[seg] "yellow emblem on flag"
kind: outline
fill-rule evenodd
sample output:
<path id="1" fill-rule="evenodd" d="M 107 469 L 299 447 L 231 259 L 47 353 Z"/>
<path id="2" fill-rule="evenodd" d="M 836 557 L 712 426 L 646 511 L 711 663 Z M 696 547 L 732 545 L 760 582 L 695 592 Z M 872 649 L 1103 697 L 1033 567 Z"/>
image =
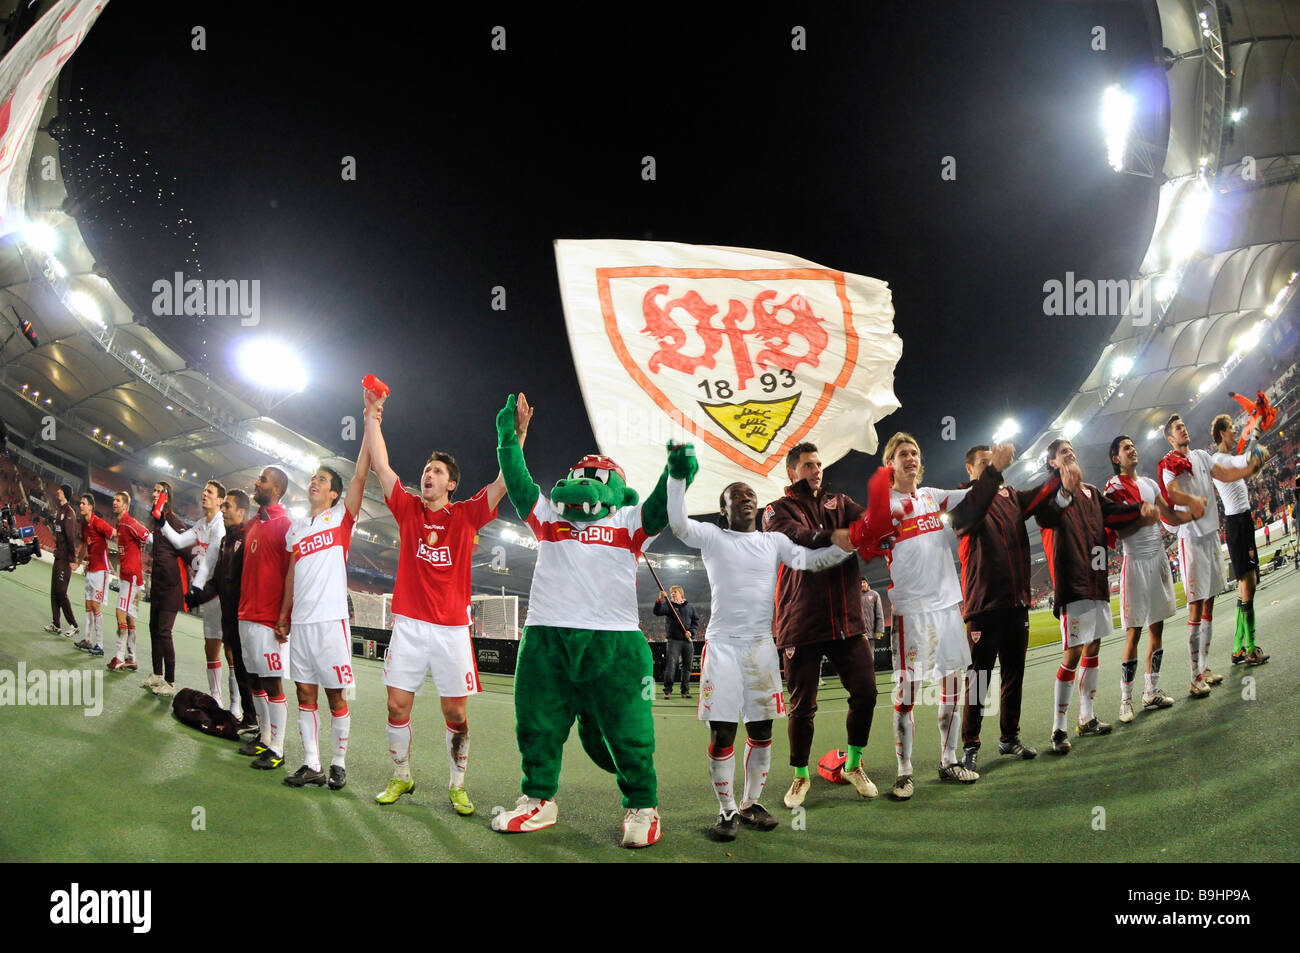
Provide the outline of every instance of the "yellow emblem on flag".
<path id="1" fill-rule="evenodd" d="M 700 402 L 701 406 L 711 419 L 742 444 L 759 453 L 764 453 L 790 418 L 802 394 L 796 394 L 791 397 L 768 401 L 753 400 L 738 404 L 708 404 Z"/>

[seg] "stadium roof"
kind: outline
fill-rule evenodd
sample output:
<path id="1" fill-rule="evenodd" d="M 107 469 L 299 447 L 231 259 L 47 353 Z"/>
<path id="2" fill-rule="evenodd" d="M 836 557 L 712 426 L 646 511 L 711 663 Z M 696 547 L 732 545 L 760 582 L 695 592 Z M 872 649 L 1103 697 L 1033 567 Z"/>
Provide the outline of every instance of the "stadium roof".
<path id="1" fill-rule="evenodd" d="M 1300 3 L 1295 0 L 1236 0 L 1227 8 L 1184 0 L 1158 0 L 1157 4 L 1169 93 L 1168 127 L 1152 151 L 1165 153 L 1160 175 L 1160 207 L 1151 241 L 1130 291 L 1149 296 L 1150 313 L 1121 317 L 1092 368 L 1043 432 L 1026 447 L 1011 479 L 1024 479 L 1038 464 L 1049 443 L 1068 429 L 1078 431 L 1072 441 L 1088 479 L 1099 483 L 1111 470 L 1105 453 L 1113 436 L 1132 434 L 1149 465 L 1168 449 L 1163 439 L 1151 435 L 1175 411 L 1187 418 L 1196 445 L 1207 444 L 1211 416 L 1236 409 L 1226 394 L 1231 389 L 1252 395 L 1265 384 L 1263 365 L 1271 347 L 1294 331 L 1293 320 L 1279 320 L 1295 292 L 1300 264 L 1300 22 Z"/>
<path id="2" fill-rule="evenodd" d="M 132 311 L 108 270 L 95 262 L 70 209 L 58 164 L 47 170 L 40 157 L 58 155 L 58 144 L 48 132 L 59 106 L 53 90 L 40 121 L 27 182 L 27 217 L 33 228 L 6 236 L 0 246 L 0 308 L 6 328 L 0 354 L 0 415 L 15 427 L 62 454 L 152 480 L 165 472 L 173 482 L 199 487 L 212 477 L 232 486 L 247 486 L 267 463 L 284 465 L 291 478 L 290 503 L 305 501 L 305 480 L 319 464 L 329 465 L 350 477 L 354 460 L 287 427 L 269 415 L 270 401 L 248 389 L 236 391 L 193 369 Z M 395 526 L 372 474 L 357 527 L 385 547 L 395 534 Z M 33 349 L 17 330 L 21 321 L 30 321 L 41 343 Z M 54 423 L 53 437 L 47 436 L 50 416 Z"/>

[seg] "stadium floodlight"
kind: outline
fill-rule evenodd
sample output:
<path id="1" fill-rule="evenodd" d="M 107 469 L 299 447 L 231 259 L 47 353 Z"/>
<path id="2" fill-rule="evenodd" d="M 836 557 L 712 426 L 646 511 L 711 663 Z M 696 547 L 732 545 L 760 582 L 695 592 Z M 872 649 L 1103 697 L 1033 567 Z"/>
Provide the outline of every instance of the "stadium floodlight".
<path id="1" fill-rule="evenodd" d="M 300 519 L 306 516 L 308 511 L 306 506 L 302 504 L 294 504 L 289 507 L 290 514 L 296 519 Z"/>
<path id="2" fill-rule="evenodd" d="M 1114 359 L 1111 366 L 1112 377 L 1119 379 L 1127 376 L 1133 367 L 1133 359 L 1128 356 L 1121 356 Z"/>
<path id="3" fill-rule="evenodd" d="M 28 221 L 23 227 L 21 231 L 23 242 L 47 255 L 53 254 L 57 247 L 58 237 L 56 230 L 47 221 Z"/>
<path id="4" fill-rule="evenodd" d="M 170 470 L 171 468 L 171 464 L 163 458 L 159 457 L 153 457 L 150 461 L 150 465 L 156 468 Z"/>
<path id="5" fill-rule="evenodd" d="M 1081 423 L 1076 420 L 1069 420 L 1064 425 L 1062 429 L 1062 433 L 1065 440 L 1072 441 L 1082 428 Z"/>
<path id="6" fill-rule="evenodd" d="M 502 540 L 509 542 L 513 542 L 517 537 L 515 530 L 509 525 L 502 529 L 500 536 Z"/>
<path id="7" fill-rule="evenodd" d="M 265 338 L 254 338 L 246 341 L 239 347 L 236 357 L 237 367 L 244 378 L 264 391 L 297 393 L 305 389 L 308 381 L 306 372 L 294 350 L 282 342 Z"/>
<path id="8" fill-rule="evenodd" d="M 1020 432 L 1020 428 L 1017 422 L 1011 418 L 1006 418 L 994 433 L 992 439 L 994 443 L 1002 443 Z"/>
<path id="9" fill-rule="evenodd" d="M 1198 393 L 1205 394 L 1216 386 L 1220 381 L 1220 374 L 1216 371 L 1204 380 L 1198 387 Z"/>
<path id="10" fill-rule="evenodd" d="M 1108 163 L 1116 172 L 1123 171 L 1128 142 L 1128 138 L 1133 119 L 1134 105 L 1133 97 L 1124 92 L 1117 84 L 1105 88 L 1102 99 L 1102 125 L 1106 144 Z"/>
<path id="11" fill-rule="evenodd" d="M 1234 123 L 1239 122 L 1248 115 L 1248 110 L 1245 106 L 1232 111 L 1231 118 Z"/>
<path id="12" fill-rule="evenodd" d="M 71 291 L 67 297 L 67 304 L 74 313 L 85 320 L 102 328 L 105 327 L 102 311 L 99 304 L 93 296 L 83 291 Z"/>
<path id="13" fill-rule="evenodd" d="M 1152 439 L 1159 435 L 1161 432 L 1160 428 L 1156 427 L 1150 430 L 1147 435 L 1147 439 Z"/>

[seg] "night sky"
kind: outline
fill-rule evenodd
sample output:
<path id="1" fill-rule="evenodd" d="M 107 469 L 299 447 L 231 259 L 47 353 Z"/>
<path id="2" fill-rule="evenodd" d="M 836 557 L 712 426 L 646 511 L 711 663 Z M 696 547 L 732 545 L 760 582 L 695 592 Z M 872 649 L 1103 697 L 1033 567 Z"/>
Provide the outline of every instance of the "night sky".
<path id="1" fill-rule="evenodd" d="M 964 478 L 960 456 L 1009 414 L 1021 420 L 1020 446 L 1044 426 L 1089 370 L 1116 319 L 1043 316 L 1043 282 L 1065 275 L 1113 279 L 1133 275 L 1153 227 L 1156 183 L 1108 168 L 1098 120 L 1102 88 L 1151 67 L 1151 39 L 1137 3 L 852 4 L 724 16 L 638 5 L 638 19 L 434 7 L 380 19 L 381 6 L 303 23 L 279 5 L 229 5 L 199 14 L 188 4 L 112 1 L 65 69 L 64 172 L 89 244 L 158 333 L 196 366 L 233 385 L 229 354 L 243 334 L 272 334 L 301 348 L 312 384 L 274 410 L 276 418 L 350 457 L 357 447 L 340 439 L 340 417 L 360 412 L 359 378 L 373 371 L 394 387 L 384 420 L 395 469 L 411 483 L 431 448 L 451 450 L 475 489 L 495 475 L 493 417 L 508 392 L 523 389 L 538 410 L 527 451 L 534 474 L 545 487 L 594 444 L 568 352 L 551 242 L 557 238 L 638 238 L 778 250 L 890 283 L 904 349 L 895 378 L 902 409 L 877 426 L 882 441 L 899 428 L 921 439 L 930 484 L 952 485 Z M 242 329 L 237 318 L 149 318 L 152 282 L 180 270 L 188 277 L 261 280 L 261 326 Z M 834 486 L 862 495 L 876 460 L 854 453 L 829 471 Z M 657 181 L 641 180 L 643 155 L 656 157 Z M 956 418 L 956 441 L 940 441 L 942 417 Z M 508 310 L 491 310 L 492 288 L 506 287 Z M 489 48 L 496 24 L 506 26 L 506 52 Z M 807 51 L 791 50 L 793 26 L 807 29 Z M 940 179 L 942 157 L 956 158 L 956 181 Z M 191 49 L 193 26 L 206 28 L 206 51 Z M 341 178 L 343 156 L 356 157 L 356 181 Z M 1093 27 L 1106 28 L 1106 51 L 1091 49 Z"/>

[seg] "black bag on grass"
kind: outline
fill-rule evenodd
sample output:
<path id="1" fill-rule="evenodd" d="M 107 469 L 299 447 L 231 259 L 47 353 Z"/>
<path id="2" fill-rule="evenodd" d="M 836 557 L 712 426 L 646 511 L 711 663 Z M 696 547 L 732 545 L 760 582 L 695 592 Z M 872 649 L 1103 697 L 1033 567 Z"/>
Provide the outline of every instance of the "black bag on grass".
<path id="1" fill-rule="evenodd" d="M 239 721 L 234 718 L 231 712 L 222 708 L 212 696 L 189 688 L 182 688 L 175 696 L 172 703 L 173 713 L 178 720 L 205 733 L 234 741 L 239 739 L 238 733 Z"/>

